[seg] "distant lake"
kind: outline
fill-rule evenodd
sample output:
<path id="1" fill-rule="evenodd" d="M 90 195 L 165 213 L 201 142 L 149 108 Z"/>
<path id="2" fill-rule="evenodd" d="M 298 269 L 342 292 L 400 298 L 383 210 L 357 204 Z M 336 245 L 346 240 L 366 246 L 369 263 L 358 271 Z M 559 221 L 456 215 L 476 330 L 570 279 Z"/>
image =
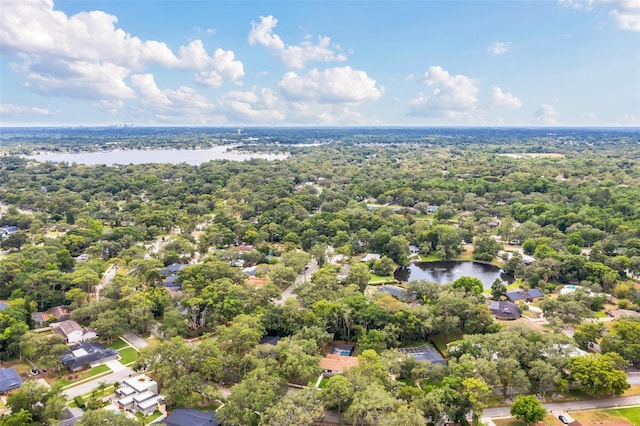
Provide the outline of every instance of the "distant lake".
<path id="1" fill-rule="evenodd" d="M 512 277 L 499 268 L 493 265 L 467 261 L 437 261 L 435 262 L 417 262 L 397 269 L 394 274 L 395 279 L 406 282 L 418 280 L 426 280 L 442 284 L 450 283 L 463 276 L 468 276 L 478 278 L 483 282 L 484 288 L 490 288 L 494 280 L 498 278 L 506 283 L 511 283 L 514 281 Z"/>
<path id="2" fill-rule="evenodd" d="M 41 154 L 24 156 L 42 162 L 64 162 L 91 165 L 105 164 L 109 166 L 119 164 L 125 165 L 130 164 L 138 164 L 161 163 L 174 164 L 185 163 L 191 165 L 198 165 L 213 160 L 246 161 L 252 159 L 280 160 L 287 158 L 287 154 L 249 153 L 234 151 L 235 146 L 218 146 L 207 149 L 182 150 L 175 149 L 153 150 L 120 150 L 89 152 Z"/>

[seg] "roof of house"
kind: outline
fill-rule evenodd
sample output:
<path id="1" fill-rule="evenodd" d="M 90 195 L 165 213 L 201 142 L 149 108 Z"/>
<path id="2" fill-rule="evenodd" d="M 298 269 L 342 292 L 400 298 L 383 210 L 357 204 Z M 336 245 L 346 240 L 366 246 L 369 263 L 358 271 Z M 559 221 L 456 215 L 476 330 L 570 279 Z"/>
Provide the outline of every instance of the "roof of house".
<path id="1" fill-rule="evenodd" d="M 439 364 L 446 365 L 446 361 L 442 355 L 432 346 L 428 344 L 424 344 L 418 347 L 406 348 L 398 348 L 398 352 L 404 353 L 412 357 L 418 361 L 422 361 L 423 362 L 428 361 L 434 364 Z"/>
<path id="2" fill-rule="evenodd" d="M 259 342 L 261 344 L 268 344 L 274 346 L 276 346 L 281 339 L 281 337 L 279 336 L 271 336 L 267 335 L 262 338 Z"/>
<path id="3" fill-rule="evenodd" d="M 67 320 L 58 322 L 51 324 L 52 329 L 56 330 L 60 330 L 65 336 L 69 336 L 72 332 L 77 331 L 82 331 L 82 327 L 75 321 L 71 320 Z"/>
<path id="4" fill-rule="evenodd" d="M 165 287 L 181 287 L 181 284 L 179 280 L 177 275 L 168 275 L 164 281 L 164 283 L 163 283 Z"/>
<path id="5" fill-rule="evenodd" d="M 118 353 L 112 348 L 104 348 L 101 344 L 85 342 L 72 348 L 69 353 L 62 355 L 61 360 L 64 365 L 72 371 L 76 371 L 88 364 L 94 363 L 101 360 L 118 356 Z"/>
<path id="6" fill-rule="evenodd" d="M 157 383 L 149 377 L 143 374 L 137 376 L 128 378 L 123 381 L 123 384 L 135 390 L 136 392 L 141 393 L 146 392 L 149 388 L 153 386 L 157 386 Z"/>
<path id="7" fill-rule="evenodd" d="M 158 272 L 163 275 L 175 274 L 181 270 L 192 265 L 188 264 L 186 264 L 174 263 L 169 265 L 164 269 L 158 271 Z"/>
<path id="8" fill-rule="evenodd" d="M 367 253 L 361 260 L 361 262 L 366 262 L 380 259 L 381 257 L 381 255 L 380 254 L 372 253 Z"/>
<path id="9" fill-rule="evenodd" d="M 521 290 L 517 290 L 504 293 L 507 298 L 512 301 L 521 300 L 525 300 L 543 297 L 545 295 L 538 289 L 533 288 L 526 291 Z"/>
<path id="10" fill-rule="evenodd" d="M 68 317 L 70 313 L 70 308 L 67 306 L 58 306 L 48 309 L 46 312 L 51 315 L 55 317 L 59 320 L 63 318 Z"/>
<path id="11" fill-rule="evenodd" d="M 5 226 L 1 228 L 0 229 L 1 232 L 6 233 L 14 233 L 18 231 L 18 227 L 17 226 L 13 226 L 9 225 L 11 226 Z"/>
<path id="12" fill-rule="evenodd" d="M 634 310 L 622 309 L 617 309 L 613 310 L 610 310 L 606 313 L 615 318 L 630 317 L 638 317 L 640 316 L 640 312 L 632 311 Z"/>
<path id="13" fill-rule="evenodd" d="M 359 364 L 357 357 L 337 355 L 335 354 L 328 354 L 320 360 L 320 367 L 324 370 L 329 370 L 335 372 L 343 372 L 345 368 L 353 367 L 357 367 Z"/>
<path id="14" fill-rule="evenodd" d="M 490 311 L 494 315 L 498 317 L 518 319 L 521 315 L 520 310 L 518 306 L 512 302 L 506 301 L 488 301 L 487 303 Z"/>
<path id="15" fill-rule="evenodd" d="M 218 426 L 219 422 L 217 421 L 215 412 L 202 412 L 191 409 L 176 409 L 165 419 L 161 422 L 167 426 Z"/>
<path id="16" fill-rule="evenodd" d="M 9 367 L 0 369 L 0 393 L 6 392 L 14 389 L 19 387 L 23 382 L 21 377 L 13 367 Z"/>
<path id="17" fill-rule="evenodd" d="M 81 419 L 84 413 L 83 409 L 67 407 L 63 413 L 63 418 L 57 426 L 75 426 Z"/>
<path id="18" fill-rule="evenodd" d="M 8 304 L 3 302 L 0 302 L 0 311 L 6 309 L 8 306 Z"/>
<path id="19" fill-rule="evenodd" d="M 415 294 L 408 294 L 405 288 L 392 285 L 382 285 L 378 290 L 378 292 L 384 292 L 388 293 L 399 300 L 407 302 L 415 299 Z"/>

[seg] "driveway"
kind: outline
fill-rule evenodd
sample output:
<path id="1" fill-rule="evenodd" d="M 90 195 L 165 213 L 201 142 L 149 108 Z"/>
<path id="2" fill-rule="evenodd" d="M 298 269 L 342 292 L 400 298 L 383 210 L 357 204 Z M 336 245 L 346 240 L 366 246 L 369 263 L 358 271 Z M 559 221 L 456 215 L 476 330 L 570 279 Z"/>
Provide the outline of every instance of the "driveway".
<path id="1" fill-rule="evenodd" d="M 132 346 L 139 350 L 149 345 L 148 344 L 143 338 L 142 338 L 130 332 L 126 332 L 120 337 Z"/>

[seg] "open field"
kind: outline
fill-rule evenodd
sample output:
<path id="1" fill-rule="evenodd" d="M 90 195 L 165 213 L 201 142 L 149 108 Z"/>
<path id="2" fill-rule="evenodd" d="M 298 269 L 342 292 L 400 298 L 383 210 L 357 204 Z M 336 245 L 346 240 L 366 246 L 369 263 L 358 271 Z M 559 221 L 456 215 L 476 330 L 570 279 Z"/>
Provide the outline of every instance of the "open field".
<path id="1" fill-rule="evenodd" d="M 596 426 L 600 425 L 613 426 L 640 426 L 640 407 L 631 407 L 633 408 L 602 410 L 592 410 L 571 412 L 570 415 L 584 426 Z"/>
<path id="2" fill-rule="evenodd" d="M 126 347 L 118 351 L 121 357 L 120 362 L 121 364 L 126 365 L 134 362 L 137 358 L 137 354 L 138 354 L 135 348 L 130 347 Z"/>

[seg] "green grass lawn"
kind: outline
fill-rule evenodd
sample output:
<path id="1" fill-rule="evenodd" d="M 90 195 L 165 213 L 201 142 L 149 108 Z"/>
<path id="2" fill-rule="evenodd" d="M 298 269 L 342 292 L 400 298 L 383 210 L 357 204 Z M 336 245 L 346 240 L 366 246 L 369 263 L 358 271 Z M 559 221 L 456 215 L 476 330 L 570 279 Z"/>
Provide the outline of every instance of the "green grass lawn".
<path id="1" fill-rule="evenodd" d="M 323 377 L 320 382 L 318 386 L 319 389 L 322 389 L 326 387 L 328 383 L 329 379 L 330 378 L 324 377 Z"/>
<path id="2" fill-rule="evenodd" d="M 138 354 L 135 348 L 130 347 L 126 347 L 126 348 L 119 350 L 118 352 L 121 358 L 119 361 L 124 365 L 126 365 L 133 362 L 137 359 L 137 354 Z"/>
<path id="3" fill-rule="evenodd" d="M 141 413 L 137 412 L 135 415 L 135 417 L 146 425 L 146 424 L 150 424 L 152 421 L 156 419 L 162 415 L 159 411 L 155 411 L 151 416 L 146 416 Z"/>
<path id="4" fill-rule="evenodd" d="M 109 344 L 103 344 L 103 346 L 108 348 L 112 348 L 117 351 L 121 349 L 129 347 L 129 345 L 121 339 L 117 338 L 116 340 Z"/>
<path id="5" fill-rule="evenodd" d="M 424 262 L 428 262 L 439 261 L 443 260 L 442 256 L 436 253 L 431 253 L 427 255 L 420 255 L 420 260 Z"/>
<path id="6" fill-rule="evenodd" d="M 628 408 L 624 408 L 605 410 L 604 409 L 605 413 L 615 416 L 624 417 L 635 426 L 640 426 L 640 407 L 630 407 Z"/>
<path id="7" fill-rule="evenodd" d="M 599 312 L 595 312 L 594 315 L 597 318 L 607 318 L 608 316 L 605 312 L 597 311 Z"/>
<path id="8" fill-rule="evenodd" d="M 67 386 L 73 383 L 109 372 L 112 370 L 106 365 L 102 364 L 91 369 L 87 371 L 80 373 L 65 374 L 62 378 L 55 380 L 55 384 L 59 384 L 63 387 Z M 68 377 L 74 377 L 74 380 L 67 380 Z M 80 376 L 76 379 L 75 378 L 76 376 Z"/>
<path id="9" fill-rule="evenodd" d="M 392 275 L 384 276 L 377 275 L 370 272 L 370 276 L 369 283 L 381 283 L 392 282 L 396 282 L 396 281 Z"/>
<path id="10" fill-rule="evenodd" d="M 446 356 L 448 355 L 447 344 L 451 342 L 459 340 L 463 337 L 462 334 L 451 334 L 448 340 L 445 340 L 445 336 L 441 333 L 431 337 L 431 340 L 436 347 L 441 352 Z"/>

